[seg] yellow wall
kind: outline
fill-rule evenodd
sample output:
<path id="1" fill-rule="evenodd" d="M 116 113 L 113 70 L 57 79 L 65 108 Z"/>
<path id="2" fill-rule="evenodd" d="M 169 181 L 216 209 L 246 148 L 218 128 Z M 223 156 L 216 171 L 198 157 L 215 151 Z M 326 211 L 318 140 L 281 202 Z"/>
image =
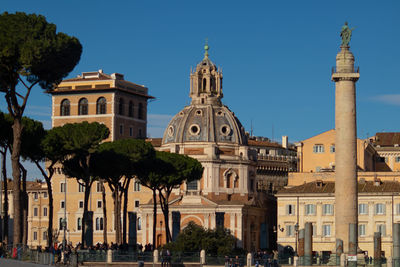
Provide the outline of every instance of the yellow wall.
<path id="1" fill-rule="evenodd" d="M 298 144 L 298 157 L 299 161 L 298 168 L 299 172 L 320 172 L 324 169 L 331 169 L 335 164 L 335 153 L 332 149 L 335 144 L 335 130 L 333 129 L 310 138 L 303 141 Z M 374 169 L 373 162 L 373 155 L 374 151 L 368 147 L 369 145 L 365 140 L 357 139 L 357 163 L 360 170 L 372 171 Z M 313 150 L 315 146 L 324 147 L 322 152 L 320 148 L 317 152 Z"/>

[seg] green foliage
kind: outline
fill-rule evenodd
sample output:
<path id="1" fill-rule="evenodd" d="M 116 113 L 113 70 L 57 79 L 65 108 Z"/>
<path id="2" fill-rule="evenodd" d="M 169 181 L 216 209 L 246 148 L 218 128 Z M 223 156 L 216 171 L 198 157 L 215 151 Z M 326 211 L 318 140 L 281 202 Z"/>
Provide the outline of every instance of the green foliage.
<path id="1" fill-rule="evenodd" d="M 122 176 L 131 177 L 137 174 L 149 160 L 153 158 L 155 154 L 155 152 L 151 144 L 139 139 L 121 139 L 115 141 L 102 143 L 99 147 L 98 152 L 94 154 L 93 160 L 94 168 L 97 176 L 104 179 L 110 179 L 119 182 L 119 180 Z M 113 168 L 109 168 L 109 166 L 113 166 Z"/>
<path id="2" fill-rule="evenodd" d="M 54 144 L 58 138 L 61 143 L 61 149 L 70 157 L 62 162 L 64 171 L 69 177 L 74 177 L 79 180 L 83 180 L 89 182 L 90 177 L 93 175 L 93 169 L 91 166 L 91 156 L 96 152 L 99 147 L 101 142 L 109 136 L 110 131 L 105 125 L 96 122 L 90 123 L 86 122 L 78 123 L 66 124 L 60 127 L 53 128 L 52 136 L 50 141 Z"/>
<path id="3" fill-rule="evenodd" d="M 179 234 L 176 241 L 165 245 L 165 248 L 171 249 L 172 254 L 180 252 L 198 252 L 204 249 L 208 255 L 209 254 L 223 256 L 238 252 L 240 249 L 236 248 L 237 239 L 231 235 L 228 229 L 220 228 L 209 230 L 211 229 L 205 229 L 191 221 Z"/>
<path id="4" fill-rule="evenodd" d="M 96 122 L 89 123 L 85 121 L 80 123 L 69 123 L 59 127 L 58 136 L 64 144 L 64 149 L 71 155 L 82 156 L 84 157 L 88 155 L 96 152 L 101 142 L 109 136 L 110 132 L 108 128 L 103 124 Z"/>
<path id="5" fill-rule="evenodd" d="M 54 85 L 59 83 L 75 66 L 79 62 L 82 51 L 82 47 L 78 39 L 65 34 L 56 32 L 56 25 L 47 22 L 44 16 L 19 12 L 12 14 L 6 12 L 0 15 L 0 91 L 7 92 L 11 90 L 19 81 L 20 76 L 24 76 L 29 83 L 33 84 L 38 83 L 43 89 L 52 90 Z"/>
<path id="6" fill-rule="evenodd" d="M 159 158 L 165 162 L 171 165 L 174 171 L 169 175 L 163 176 L 162 179 L 164 188 L 168 191 L 180 185 L 185 181 L 190 182 L 194 180 L 199 180 L 201 177 L 203 172 L 203 168 L 200 162 L 195 159 L 185 155 L 178 154 L 165 152 L 161 152 Z"/>
<path id="7" fill-rule="evenodd" d="M 169 152 L 156 151 L 154 157 L 148 160 L 144 161 L 140 168 L 138 170 L 137 177 L 142 185 L 149 188 L 153 190 L 161 189 L 163 184 L 163 177 L 166 177 L 172 174 L 174 171 L 173 165 L 163 160 L 163 155 Z"/>
<path id="8" fill-rule="evenodd" d="M 22 136 L 21 141 L 22 139 L 21 150 L 21 155 L 25 160 L 27 159 L 33 161 L 40 161 L 44 160 L 45 156 L 44 152 L 42 148 L 41 143 L 45 136 L 46 132 L 43 127 L 43 124 L 39 121 L 34 120 L 27 117 L 23 117 L 22 120 L 23 127 Z"/>

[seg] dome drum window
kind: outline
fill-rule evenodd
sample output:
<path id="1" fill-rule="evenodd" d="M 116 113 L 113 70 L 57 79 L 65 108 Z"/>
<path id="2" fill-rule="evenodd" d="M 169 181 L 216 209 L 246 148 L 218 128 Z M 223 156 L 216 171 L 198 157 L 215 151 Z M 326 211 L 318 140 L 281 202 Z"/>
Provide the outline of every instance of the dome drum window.
<path id="1" fill-rule="evenodd" d="M 202 116 L 203 113 L 202 110 L 201 111 L 200 109 L 196 111 L 196 115 L 201 116 Z"/>
<path id="2" fill-rule="evenodd" d="M 174 127 L 172 126 L 171 125 L 168 129 L 168 134 L 171 138 L 173 136 L 174 132 Z"/>
<path id="3" fill-rule="evenodd" d="M 217 114 L 217 116 L 223 116 L 225 114 L 221 111 L 219 111 L 215 114 Z"/>
<path id="4" fill-rule="evenodd" d="M 231 131 L 230 127 L 227 125 L 225 124 L 221 126 L 220 129 L 220 133 L 225 136 L 226 136 L 230 135 Z"/>
<path id="5" fill-rule="evenodd" d="M 200 131 L 200 126 L 196 124 L 192 124 L 189 129 L 190 134 L 193 135 L 199 135 Z"/>

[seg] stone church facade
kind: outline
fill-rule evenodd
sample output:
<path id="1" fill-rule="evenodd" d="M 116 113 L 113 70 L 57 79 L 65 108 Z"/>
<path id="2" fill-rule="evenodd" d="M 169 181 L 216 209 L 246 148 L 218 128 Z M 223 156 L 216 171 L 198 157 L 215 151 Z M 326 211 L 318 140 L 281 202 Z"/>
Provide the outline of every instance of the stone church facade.
<path id="1" fill-rule="evenodd" d="M 187 155 L 200 161 L 204 168 L 203 177 L 198 181 L 186 183 L 174 191 L 174 195 L 170 203 L 170 227 L 173 237 L 191 221 L 206 228 L 214 228 L 219 225 L 229 229 L 238 240 L 238 245 L 248 250 L 265 249 L 271 247 L 268 243 L 268 233 L 272 226 L 272 222 L 268 224 L 268 214 L 267 205 L 263 202 L 266 198 L 257 189 L 256 179 L 257 151 L 250 149 L 244 129 L 239 120 L 229 108 L 222 103 L 222 73 L 208 57 L 208 46 L 206 45 L 204 58 L 190 74 L 190 96 L 192 100 L 190 105 L 185 107 L 173 117 L 166 129 L 159 150 Z M 142 236 L 143 243 L 150 243 L 153 239 L 152 233 L 153 215 L 152 202 L 141 206 L 142 216 L 146 231 Z M 157 246 L 165 242 L 164 224 L 161 212 L 157 217 Z"/>

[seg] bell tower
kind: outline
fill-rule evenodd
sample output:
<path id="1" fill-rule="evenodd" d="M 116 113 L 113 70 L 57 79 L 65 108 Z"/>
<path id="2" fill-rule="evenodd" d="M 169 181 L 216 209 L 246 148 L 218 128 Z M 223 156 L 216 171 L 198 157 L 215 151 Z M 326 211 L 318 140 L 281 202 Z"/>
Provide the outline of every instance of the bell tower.
<path id="1" fill-rule="evenodd" d="M 195 70 L 191 70 L 190 77 L 190 96 L 192 99 L 191 105 L 213 104 L 222 105 L 221 100 L 223 96 L 222 91 L 222 80 L 223 78 L 222 73 L 210 59 L 208 53 L 209 47 L 206 41 L 204 48 L 205 51 L 203 60 L 197 65 Z"/>

